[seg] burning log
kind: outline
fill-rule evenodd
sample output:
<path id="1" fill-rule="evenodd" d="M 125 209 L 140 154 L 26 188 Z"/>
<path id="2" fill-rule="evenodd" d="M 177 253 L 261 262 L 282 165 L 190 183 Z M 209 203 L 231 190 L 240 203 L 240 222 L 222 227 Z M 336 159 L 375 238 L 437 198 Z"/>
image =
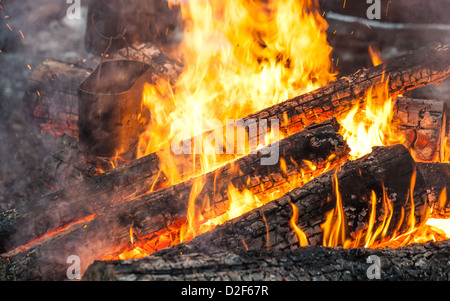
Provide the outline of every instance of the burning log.
<path id="1" fill-rule="evenodd" d="M 78 86 L 95 68 L 100 62 L 100 58 L 94 57 L 78 63 L 74 64 L 48 59 L 34 69 L 29 79 L 24 98 L 24 115 L 34 124 L 43 131 L 58 137 L 65 133 L 78 137 Z M 174 81 L 181 71 L 181 65 L 177 62 L 171 59 L 163 52 L 151 44 L 138 44 L 129 46 L 127 49 L 120 49 L 102 60 L 121 59 L 127 59 L 140 61 L 149 64 L 154 72 L 156 78 L 161 76 L 170 80 Z"/>
<path id="2" fill-rule="evenodd" d="M 400 94 L 415 88 L 433 83 L 438 84 L 450 74 L 450 49 L 440 44 L 433 47 L 426 47 L 363 72 L 358 72 L 349 77 L 340 79 L 312 92 L 292 99 L 243 118 L 245 120 L 277 119 L 287 121 L 281 125 L 281 130 L 290 133 L 299 131 L 312 122 L 320 122 L 332 115 L 339 115 L 350 110 L 355 103 L 365 95 L 372 86 L 380 83 L 389 75 L 389 93 L 393 95 Z M 72 207 L 72 213 L 56 218 L 51 218 L 42 213 L 43 218 L 39 228 L 29 232 L 29 225 L 21 231 L 24 238 L 14 246 L 5 247 L 4 250 L 16 247 L 43 235 L 51 228 L 57 228 L 62 223 L 66 225 L 97 212 L 97 204 L 109 203 L 146 192 L 150 187 L 157 188 L 164 181 L 170 182 L 174 179 L 165 179 L 165 175 L 160 175 L 161 163 L 158 157 L 160 153 L 155 153 L 134 162 L 126 168 L 97 176 L 75 188 L 42 198 L 37 205 L 40 209 L 34 212 L 48 212 L 48 204 L 64 204 L 68 207 Z M 1 232 L 5 242 L 16 227 L 13 221 L 6 221 Z M 70 204 L 86 203 L 86 199 L 94 200 L 77 213 Z M 192 156 L 178 156 L 184 165 L 192 165 Z M 182 169 L 178 171 L 183 180 L 194 175 Z M 20 208 L 17 216 L 27 216 L 26 212 L 20 214 Z M 31 238 L 26 232 L 35 233 Z M 80 200 L 80 191 L 85 192 Z M 23 224 L 29 224 L 26 217 Z"/>
<path id="3" fill-rule="evenodd" d="M 248 116 L 244 120 L 251 118 L 259 119 L 263 118 L 285 120 L 283 116 L 287 116 L 288 121 L 280 129 L 292 132 L 303 127 L 311 122 L 320 122 L 332 116 L 338 117 L 347 112 L 359 101 L 363 100 L 365 96 L 372 87 L 381 86 L 388 79 L 388 94 L 394 98 L 413 89 L 432 84 L 439 84 L 450 75 L 450 47 L 435 43 L 434 46 L 426 47 L 397 58 L 390 60 L 385 63 L 369 69 L 359 71 L 347 77 L 342 78 L 312 92 L 294 98 L 282 103 Z M 359 104 L 364 106 L 364 100 Z"/>
<path id="4" fill-rule="evenodd" d="M 292 191 L 281 198 L 224 224 L 211 231 L 192 240 L 155 253 L 143 259 L 94 263 L 86 272 L 84 279 L 89 280 L 176 280 L 226 280 L 334 280 L 367 279 L 367 256 L 376 255 L 384 259 L 388 254 L 394 255 L 388 259 L 395 264 L 384 269 L 383 277 L 394 279 L 408 274 L 397 274 L 395 267 L 404 256 L 414 264 L 428 246 L 409 246 L 395 250 L 388 248 L 377 250 L 359 248 L 348 250 L 340 248 L 329 249 L 317 245 L 325 244 L 323 224 L 327 221 L 327 212 L 332 211 L 335 202 L 325 201 L 337 193 L 333 182 L 334 172 L 331 171 Z M 400 208 L 406 208 L 408 195 L 414 195 L 414 206 L 409 206 L 406 215 L 415 215 L 417 223 L 421 223 L 422 211 L 427 207 L 424 183 L 419 171 L 413 188 L 409 179 L 414 175 L 415 163 L 404 146 L 397 145 L 392 147 L 375 148 L 373 153 L 356 161 L 346 163 L 336 175 L 344 212 L 346 216 L 344 224 L 349 224 L 349 235 L 370 228 L 369 223 L 371 218 L 380 221 L 381 211 L 374 215 L 367 210 L 370 206 L 370 189 L 380 196 L 375 200 L 382 199 L 384 188 L 392 197 L 394 215 L 390 227 L 398 227 L 402 222 Z M 292 226 L 294 212 L 294 208 L 298 208 L 298 221 L 294 222 L 303 232 L 312 246 L 299 248 L 299 239 Z M 436 277 L 442 275 L 438 268 Z M 417 268 L 420 261 L 410 268 Z M 178 274 L 178 267 L 185 272 Z M 337 259 L 341 262 L 342 266 L 335 263 Z M 347 268 L 351 268 L 350 272 L 344 272 Z M 349 265 L 350 258 L 354 261 Z M 414 192 L 410 194 L 411 187 Z M 420 267 L 426 267 L 421 263 Z"/>
<path id="5" fill-rule="evenodd" d="M 202 212 L 205 216 L 223 214 L 228 208 L 230 200 L 228 194 L 231 185 L 240 190 L 247 189 L 259 197 L 262 202 L 269 202 L 271 193 L 289 190 L 301 184 L 301 180 L 307 179 L 339 164 L 347 157 L 349 150 L 341 136 L 336 133 L 339 127 L 334 119 L 322 124 L 311 125 L 304 130 L 277 143 L 280 155 L 286 159 L 272 166 L 264 166 L 260 164 L 266 149 L 262 149 L 255 154 L 251 154 L 224 166 L 217 170 L 182 183 L 159 190 L 128 202 L 116 204 L 102 194 L 94 205 L 84 201 L 77 207 L 70 197 L 61 200 L 53 199 L 52 207 L 40 206 L 53 198 L 47 197 L 36 206 L 20 214 L 14 224 L 2 229 L 2 245 L 5 250 L 29 242 L 38 233 L 44 235 L 73 217 L 84 218 L 66 231 L 50 237 L 45 237 L 35 245 L 27 246 L 2 255 L 0 273 L 2 279 L 64 279 L 65 275 L 67 257 L 72 254 L 78 254 L 83 260 L 83 271 L 94 260 L 118 250 L 122 249 L 129 245 L 131 225 L 136 236 L 158 235 L 161 231 L 166 230 L 173 224 L 186 219 L 187 210 L 193 188 L 197 183 L 202 182 L 202 188 L 196 199 L 200 203 L 208 198 L 210 203 Z M 91 212 L 95 212 L 95 219 L 92 215 L 89 222 L 85 217 Z M 14 214 L 4 214 L 8 219 Z M 85 196 L 77 196 L 82 201 Z M 23 272 L 25 268 L 32 273 Z M 221 181 L 215 181 L 219 175 Z"/>
<path id="6" fill-rule="evenodd" d="M 396 98 L 394 113 L 394 122 L 398 131 L 402 133 L 406 140 L 403 144 L 408 148 L 412 150 L 416 160 L 427 162 L 443 162 L 445 159 L 444 149 L 445 151 L 444 143 L 446 143 L 446 129 L 447 125 L 446 114 L 446 107 L 444 101 L 404 98 Z"/>
<path id="7" fill-rule="evenodd" d="M 378 279 L 375 274 L 368 273 L 378 257 L 380 265 L 380 279 L 402 281 L 410 280 L 447 281 L 450 270 L 447 262 L 450 255 L 450 241 L 410 245 L 394 249 L 388 248 L 379 250 L 364 248 L 345 249 L 339 248 L 330 248 L 319 246 L 309 246 L 285 252 L 277 253 L 265 250 L 254 252 L 234 252 L 214 251 L 206 253 L 199 253 L 179 254 L 169 257 L 155 254 L 144 259 L 104 262 L 96 262 L 88 268 L 82 279 L 88 281 L 226 281 L 346 281 Z"/>
<path id="8" fill-rule="evenodd" d="M 376 222 L 371 229 L 376 229 L 391 211 L 390 223 L 385 226 L 387 237 L 394 232 L 401 233 L 412 216 L 416 217 L 414 223 L 424 223 L 423 213 L 428 207 L 426 203 L 427 197 L 424 180 L 418 171 L 414 180 L 415 163 L 407 149 L 402 144 L 389 147 L 376 147 L 372 153 L 361 158 L 344 164 L 339 172 L 330 171 L 309 182 L 302 187 L 296 188 L 282 197 L 237 218 L 229 221 L 211 231 L 197 237 L 192 240 L 155 253 L 170 257 L 181 253 L 206 252 L 213 250 L 230 251 L 258 251 L 268 248 L 274 251 L 286 251 L 298 248 L 299 243 L 304 244 L 296 234 L 295 228 L 301 229 L 308 244 L 333 246 L 344 245 L 357 247 L 368 242 L 358 238 L 365 237 L 372 216 Z M 344 221 L 333 242 L 332 236 L 325 237 L 322 227 L 329 217 L 333 209 L 335 215 L 340 215 Z M 383 202 L 386 198 L 386 193 L 392 208 L 387 211 Z M 297 221 L 291 221 L 297 208 Z M 371 208 L 376 195 L 376 206 Z M 337 205 L 337 199 L 341 200 L 342 206 Z M 341 207 L 340 211 L 336 213 L 337 207 Z M 340 193 L 336 194 L 337 186 Z"/>

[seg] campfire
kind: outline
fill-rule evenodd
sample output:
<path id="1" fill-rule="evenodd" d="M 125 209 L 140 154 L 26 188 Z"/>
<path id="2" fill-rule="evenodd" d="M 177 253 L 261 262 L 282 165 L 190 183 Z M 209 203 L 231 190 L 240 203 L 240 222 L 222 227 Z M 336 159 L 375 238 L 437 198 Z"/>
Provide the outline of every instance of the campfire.
<path id="1" fill-rule="evenodd" d="M 369 257 L 382 259 L 381 279 L 448 279 L 448 269 L 437 253 L 449 251 L 450 225 L 449 185 L 450 181 L 450 127 L 446 99 L 432 96 L 425 88 L 447 84 L 450 73 L 450 44 L 432 41 L 383 58 L 381 49 L 399 45 L 377 45 L 377 34 L 389 36 L 398 27 L 375 20 L 361 26 L 361 18 L 350 15 L 361 8 L 342 1 L 293 0 L 149 1 L 152 5 L 131 0 L 132 11 L 122 10 L 125 1 L 110 1 L 116 5 L 90 0 L 87 17 L 86 44 L 93 57 L 75 64 L 49 59 L 38 65 L 30 76 L 24 98 L 24 113 L 32 124 L 57 139 L 56 148 L 43 163 L 42 179 L 52 192 L 0 214 L 0 277 L 5 280 L 62 280 L 71 279 L 102 280 L 279 280 L 368 279 Z M 385 17 L 401 14 L 403 2 L 382 7 Z M 165 20 L 142 21 L 144 15 L 156 12 Z M 422 23 L 424 32 L 442 31 Z M 362 52 L 367 59 L 365 67 L 358 63 Z M 409 262 L 403 273 L 397 271 L 402 262 Z M 409 35 L 408 20 L 400 20 Z M 335 55 L 347 50 L 341 62 Z"/>

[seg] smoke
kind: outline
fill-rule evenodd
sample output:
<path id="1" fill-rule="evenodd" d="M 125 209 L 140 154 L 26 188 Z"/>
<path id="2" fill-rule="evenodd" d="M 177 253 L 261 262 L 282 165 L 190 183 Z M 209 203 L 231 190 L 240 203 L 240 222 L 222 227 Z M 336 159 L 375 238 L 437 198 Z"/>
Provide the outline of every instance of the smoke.
<path id="1" fill-rule="evenodd" d="M 81 19 L 75 20 L 68 19 L 66 12 L 68 8 L 66 1 L 42 0 L 24 0 L 18 1 L 6 0 L 1 2 L 0 17 L 0 154 L 0 211 L 21 206 L 43 194 L 49 191 L 40 180 L 42 162 L 55 146 L 55 139 L 49 135 L 41 132 L 27 121 L 22 110 L 24 105 L 23 100 L 28 80 L 35 67 L 48 58 L 72 62 L 83 59 L 86 55 L 83 43 L 87 13 L 86 1 L 82 1 L 81 12 Z"/>

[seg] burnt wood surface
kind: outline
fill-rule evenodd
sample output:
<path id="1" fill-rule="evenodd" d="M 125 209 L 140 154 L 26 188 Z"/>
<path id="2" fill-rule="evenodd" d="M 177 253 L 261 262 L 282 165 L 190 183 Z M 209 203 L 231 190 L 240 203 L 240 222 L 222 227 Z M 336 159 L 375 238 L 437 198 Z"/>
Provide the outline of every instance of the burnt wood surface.
<path id="1" fill-rule="evenodd" d="M 392 254 L 397 259 L 407 256 L 402 250 L 412 249 L 410 257 L 417 251 L 417 258 L 406 258 L 413 262 L 421 256 L 424 246 L 410 246 L 395 251 L 388 248 L 381 250 L 329 248 L 318 247 L 322 244 L 322 232 L 320 226 L 324 221 L 326 213 L 334 208 L 335 202 L 326 200 L 333 197 L 333 170 L 290 192 L 281 198 L 230 221 L 192 240 L 157 252 L 143 259 L 94 263 L 85 274 L 84 280 L 166 280 L 170 279 L 175 280 L 287 280 L 316 280 L 339 279 L 344 280 L 361 279 L 368 274 L 356 274 L 361 269 L 367 270 L 368 265 L 364 264 L 370 254 Z M 368 214 L 363 214 L 368 207 L 368 192 L 373 189 L 379 193 L 383 181 L 389 194 L 394 196 L 394 220 L 398 219 L 402 207 L 411 214 L 402 198 L 407 198 L 409 182 L 415 168 L 414 160 L 403 146 L 398 145 L 392 147 L 376 148 L 373 153 L 355 161 L 346 163 L 337 175 L 343 200 L 343 206 L 350 232 L 363 228 L 369 218 Z M 418 173 L 414 194 L 416 222 L 420 223 L 421 210 L 425 208 L 426 193 L 422 176 Z M 293 214 L 291 203 L 299 208 L 299 218 L 297 224 L 304 232 L 311 246 L 299 248 L 299 242 L 289 222 Z M 365 254 L 364 262 L 359 263 L 358 257 L 353 258 L 353 264 L 349 265 L 348 257 Z M 353 273 L 345 272 L 346 268 L 354 268 Z M 426 262 L 416 261 L 423 267 Z M 186 272 L 180 273 L 181 267 Z M 307 273 L 310 267 L 312 274 Z"/>
<path id="2" fill-rule="evenodd" d="M 289 181 L 303 176 L 302 169 L 306 176 L 319 172 L 331 163 L 330 168 L 340 163 L 347 157 L 349 150 L 342 137 L 335 132 L 339 126 L 334 119 L 325 123 L 311 126 L 303 131 L 284 139 L 278 143 L 280 155 L 293 160 L 286 160 L 286 173 L 282 172 L 280 159 L 276 165 L 264 166 L 260 164 L 264 149 L 244 157 L 215 171 L 179 184 L 162 189 L 133 200 L 114 205 L 111 199 L 105 198 L 101 207 L 97 198 L 97 204 L 85 203 L 79 204 L 53 201 L 52 211 L 39 211 L 39 207 L 23 213 L 9 229 L 5 227 L 2 233 L 2 247 L 6 249 L 26 243 L 22 238 L 29 238 L 38 233 L 42 235 L 50 231 L 49 225 L 57 225 L 61 223 L 61 217 L 86 217 L 89 209 L 99 215 L 90 221 L 78 224 L 55 236 L 46 238 L 24 250 L 20 248 L 1 255 L 0 274 L 2 279 L 64 279 L 66 267 L 65 261 L 70 254 L 80 254 L 83 270 L 96 259 L 121 249 L 129 245 L 129 229 L 132 225 L 134 233 L 139 237 L 155 233 L 186 217 L 190 194 L 193 186 L 200 179 L 204 185 L 197 199 L 201 202 L 204 197 L 209 197 L 211 211 L 205 210 L 205 214 L 222 214 L 228 209 L 229 200 L 227 194 L 230 183 L 240 190 L 246 188 L 259 196 L 262 201 L 273 191 L 291 189 Z M 307 160 L 317 166 L 316 171 L 309 170 L 308 165 L 302 161 Z M 19 213 L 10 211 L 2 214 L 7 220 Z M 218 175 L 221 180 L 216 182 Z M 261 186 L 266 187 L 263 192 Z"/>
<path id="3" fill-rule="evenodd" d="M 374 255 L 380 259 L 380 280 L 409 281 L 448 281 L 450 277 L 450 268 L 448 261 L 450 254 L 450 240 L 435 243 L 416 244 L 393 249 L 389 248 L 382 249 L 354 248 L 348 249 L 317 246 L 309 246 L 285 252 L 273 252 L 265 250 L 244 252 L 222 251 L 216 251 L 205 253 L 197 253 L 179 254 L 169 257 L 162 255 L 152 255 L 143 259 L 105 262 L 96 262 L 87 270 L 82 279 L 86 281 L 258 281 L 352 281 L 376 280 L 369 269 L 375 262 Z"/>
<path id="4" fill-rule="evenodd" d="M 329 171 L 304 185 L 291 191 L 282 197 L 239 217 L 229 221 L 202 235 L 198 236 L 192 240 L 157 252 L 167 256 L 171 256 L 182 253 L 197 252 L 204 252 L 215 250 L 237 251 L 270 249 L 274 251 L 286 251 L 297 248 L 299 244 L 298 238 L 289 223 L 293 213 L 292 202 L 298 209 L 298 219 L 296 224 L 305 234 L 310 245 L 321 245 L 323 241 L 322 230 L 320 226 L 326 220 L 326 213 L 335 208 L 336 202 L 333 186 L 335 171 Z M 373 189 L 377 196 L 377 202 L 376 206 L 377 218 L 381 216 L 383 182 L 394 209 L 393 220 L 390 225 L 388 233 L 396 227 L 401 215 L 402 207 L 408 216 L 412 205 L 407 201 L 411 178 L 416 166 L 414 161 L 407 149 L 402 144 L 389 147 L 375 147 L 372 153 L 354 161 L 346 162 L 337 174 L 338 181 L 348 228 L 348 238 L 355 237 L 358 231 L 367 229 L 370 209 L 370 194 Z M 427 207 L 427 195 L 422 175 L 418 170 L 414 191 L 414 213 L 417 223 L 421 222 L 422 211 Z M 402 227 L 407 221 L 403 220 Z"/>

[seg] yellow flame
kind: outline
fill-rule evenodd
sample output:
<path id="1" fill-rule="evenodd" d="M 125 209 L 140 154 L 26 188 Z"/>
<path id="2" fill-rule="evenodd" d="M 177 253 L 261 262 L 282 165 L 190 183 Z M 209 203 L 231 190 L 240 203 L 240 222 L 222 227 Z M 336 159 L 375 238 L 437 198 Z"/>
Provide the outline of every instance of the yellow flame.
<path id="1" fill-rule="evenodd" d="M 323 245 L 329 247 L 341 246 L 347 248 L 363 247 L 368 248 L 398 247 L 413 243 L 423 243 L 429 241 L 435 241 L 448 239 L 448 235 L 444 232 L 450 229 L 450 223 L 443 220 L 430 219 L 431 209 L 428 204 L 424 204 L 421 214 L 420 222 L 417 222 L 415 212 L 416 210 L 413 197 L 416 180 L 416 172 L 413 172 L 410 183 L 410 187 L 407 201 L 401 209 L 401 214 L 395 226 L 391 224 L 393 215 L 393 205 L 389 199 L 383 184 L 382 208 L 383 216 L 377 216 L 377 208 L 376 210 L 377 197 L 374 191 L 371 192 L 370 205 L 370 214 L 367 227 L 361 229 L 352 237 L 348 232 L 345 213 L 343 209 L 342 200 L 337 182 L 336 172 L 334 180 L 336 203 L 335 208 L 327 213 L 325 222 L 321 226 L 323 233 Z M 410 205 L 407 220 L 405 220 L 405 209 L 408 204 Z M 389 232 L 387 231 L 393 227 L 395 227 L 393 231 Z"/>
<path id="2" fill-rule="evenodd" d="M 394 103 L 388 92 L 388 79 L 386 79 L 381 86 L 371 87 L 368 92 L 364 104 L 363 110 L 360 104 L 356 104 L 345 117 L 340 120 L 342 126 L 340 131 L 342 135 L 347 142 L 351 150 L 351 159 L 356 159 L 370 153 L 374 146 L 385 146 L 404 143 L 404 136 L 396 134 L 395 128 L 392 122 L 394 110 Z"/>
<path id="3" fill-rule="evenodd" d="M 308 245 L 308 241 L 306 235 L 297 225 L 298 218 L 299 214 L 298 213 L 298 209 L 296 205 L 291 202 L 290 203 L 291 205 L 293 210 L 293 214 L 290 220 L 289 224 L 296 234 L 299 242 L 300 247 L 303 247 Z"/>
<path id="4" fill-rule="evenodd" d="M 225 125 L 227 120 L 235 120 L 288 99 L 290 95 L 312 90 L 334 79 L 330 57 L 331 49 L 327 42 L 326 35 L 327 24 L 319 13 L 316 0 L 280 0 L 258 1 L 236 0 L 207 0 L 203 1 L 184 1 L 180 4 L 182 16 L 185 25 L 184 39 L 179 47 L 185 69 L 173 87 L 165 80 L 160 80 L 145 87 L 142 105 L 150 109 L 151 115 L 147 131 L 141 135 L 139 146 L 138 157 L 157 151 L 182 130 L 173 126 L 176 120 L 185 119 L 184 127 L 190 127 L 192 137 L 204 131 L 203 121 L 213 118 Z M 204 161 L 205 169 L 201 172 L 207 172 L 217 167 L 214 163 Z M 172 168 L 165 166 L 168 177 L 175 176 Z M 171 164 L 170 160 L 160 160 L 167 162 Z"/>

